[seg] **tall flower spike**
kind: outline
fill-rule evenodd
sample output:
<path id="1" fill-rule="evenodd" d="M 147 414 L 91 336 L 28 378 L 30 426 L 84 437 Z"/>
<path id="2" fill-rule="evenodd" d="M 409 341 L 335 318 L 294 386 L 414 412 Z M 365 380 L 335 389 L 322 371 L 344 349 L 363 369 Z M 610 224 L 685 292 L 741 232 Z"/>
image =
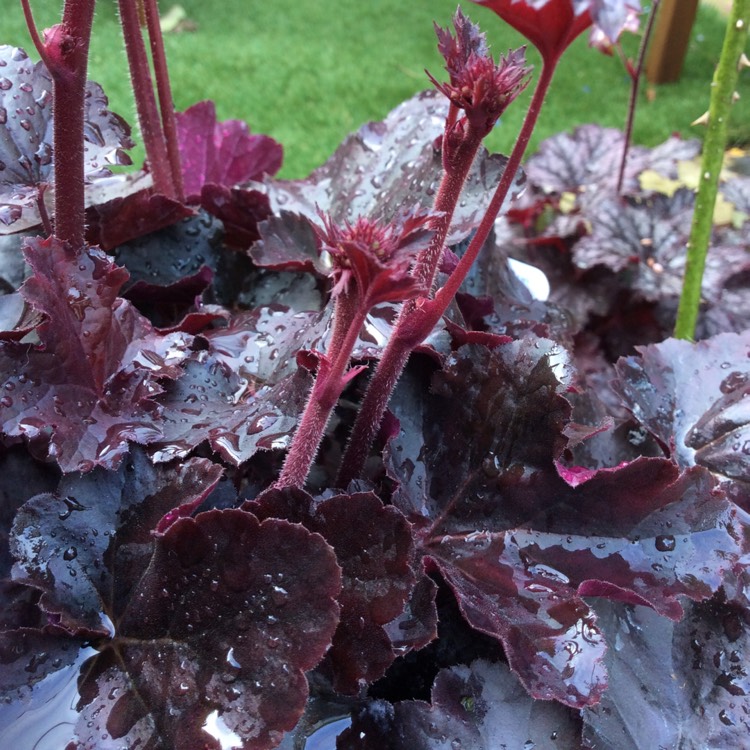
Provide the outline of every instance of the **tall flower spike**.
<path id="1" fill-rule="evenodd" d="M 464 110 L 467 119 L 480 133 L 482 138 L 491 131 L 498 119 L 509 105 L 527 85 L 529 81 L 530 68 L 525 66 L 525 48 L 511 51 L 496 64 L 490 55 L 485 36 L 476 25 L 471 23 L 459 8 L 454 15 L 453 22 L 456 32 L 455 38 L 448 29 L 436 28 L 439 43 L 438 48 L 446 61 L 446 69 L 450 78 L 450 83 L 439 83 L 434 77 L 427 73 L 434 85 L 458 108 Z"/>
<path id="2" fill-rule="evenodd" d="M 330 254 L 333 266 L 334 295 L 357 296 L 359 304 L 368 308 L 383 302 L 397 302 L 412 298 L 424 291 L 410 273 L 414 255 L 428 245 L 433 233 L 427 226 L 431 214 L 410 214 L 383 225 L 362 216 L 353 224 L 346 222 L 342 225 L 335 225 L 330 216 L 320 213 L 324 228 L 315 227 L 316 233 L 322 244 L 322 249 Z"/>

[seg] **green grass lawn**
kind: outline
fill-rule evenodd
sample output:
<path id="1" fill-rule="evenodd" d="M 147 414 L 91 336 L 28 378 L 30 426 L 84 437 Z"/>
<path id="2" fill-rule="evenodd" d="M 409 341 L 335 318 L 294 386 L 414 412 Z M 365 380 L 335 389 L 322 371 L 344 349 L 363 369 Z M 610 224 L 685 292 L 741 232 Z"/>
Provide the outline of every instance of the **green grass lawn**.
<path id="1" fill-rule="evenodd" d="M 366 121 L 382 118 L 402 100 L 429 86 L 424 68 L 441 78 L 442 62 L 436 51 L 432 21 L 447 26 L 457 0 L 373 0 L 328 0 L 321 2 L 294 0 L 225 0 L 217 4 L 196 0 L 181 0 L 197 30 L 165 37 L 177 109 L 206 98 L 215 99 L 220 118 L 246 119 L 253 131 L 266 133 L 280 140 L 286 149 L 282 177 L 302 177 L 327 158 L 344 136 Z M 619 61 L 589 49 L 584 38 L 573 46 L 560 66 L 531 147 L 550 134 L 587 122 L 620 127 L 625 117 L 630 83 Z M 707 109 L 709 85 L 723 37 L 723 20 L 713 9 L 701 8 L 681 82 L 656 88 L 648 98 L 644 86 L 636 122 L 635 141 L 652 146 L 675 132 L 688 136 L 701 134 L 689 124 Z M 99 0 L 89 73 L 108 92 L 113 110 L 135 122 L 114 0 Z M 485 29 L 496 54 L 524 41 L 488 10 L 466 2 L 463 9 Z M 19 5 L 13 0 L 0 0 L 5 3 L 0 41 L 26 47 L 33 55 Z M 508 151 L 524 113 L 529 92 L 505 114 L 488 145 L 494 150 Z M 737 144 L 750 141 L 750 93 L 739 101 L 733 116 L 732 135 Z M 40 29 L 58 21 L 61 0 L 31 0 Z M 634 55 L 637 39 L 630 38 L 626 47 Z M 533 64 L 538 65 L 537 55 L 528 53 Z M 163 12 L 171 6 L 162 0 Z"/>

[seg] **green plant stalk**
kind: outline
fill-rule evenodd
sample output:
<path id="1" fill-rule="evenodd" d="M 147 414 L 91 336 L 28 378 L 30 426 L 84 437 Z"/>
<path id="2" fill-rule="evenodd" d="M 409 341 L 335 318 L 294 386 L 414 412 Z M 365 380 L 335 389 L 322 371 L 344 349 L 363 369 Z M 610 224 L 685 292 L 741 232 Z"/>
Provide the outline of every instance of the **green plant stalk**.
<path id="1" fill-rule="evenodd" d="M 685 273 L 674 333 L 675 338 L 693 339 L 700 305 L 702 279 L 713 225 L 713 216 L 726 143 L 728 121 L 733 102 L 738 76 L 741 56 L 745 48 L 750 20 L 750 0 L 734 0 L 730 14 L 721 55 L 712 82 L 707 130 L 704 142 L 701 167 L 701 178 L 697 195 L 688 244 Z"/>

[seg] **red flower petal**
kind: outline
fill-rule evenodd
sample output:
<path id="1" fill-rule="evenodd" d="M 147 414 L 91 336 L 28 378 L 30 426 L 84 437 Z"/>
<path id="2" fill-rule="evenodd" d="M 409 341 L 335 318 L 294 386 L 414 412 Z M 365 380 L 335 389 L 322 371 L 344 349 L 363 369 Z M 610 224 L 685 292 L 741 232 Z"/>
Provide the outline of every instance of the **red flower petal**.
<path id="1" fill-rule="evenodd" d="M 479 4 L 488 7 L 535 45 L 546 63 L 555 62 L 576 37 L 593 24 L 590 10 L 576 15 L 570 0 L 550 0 L 543 6 L 536 8 L 526 0 L 473 0 Z"/>

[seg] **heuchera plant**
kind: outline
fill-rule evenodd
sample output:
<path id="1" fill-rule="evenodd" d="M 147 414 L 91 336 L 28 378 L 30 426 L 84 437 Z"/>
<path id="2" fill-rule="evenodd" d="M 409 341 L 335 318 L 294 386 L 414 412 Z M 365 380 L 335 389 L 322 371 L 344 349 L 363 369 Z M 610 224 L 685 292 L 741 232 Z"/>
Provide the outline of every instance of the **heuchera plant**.
<path id="1" fill-rule="evenodd" d="M 679 177 L 698 156 L 699 143 L 674 138 L 653 149 L 629 146 L 629 134 L 589 124 L 552 137 L 520 166 L 557 64 L 571 42 L 587 30 L 611 46 L 640 10 L 637 0 L 477 0 L 527 37 L 543 56 L 538 75 L 526 65 L 524 48 L 493 57 L 479 28 L 457 9 L 452 28 L 435 27 L 447 74 L 428 73 L 433 86 L 347 138 L 329 161 L 303 180 L 278 181 L 282 146 L 237 121 L 218 122 L 211 101 L 174 113 L 155 0 L 142 2 L 147 48 L 136 3 L 120 0 L 120 15 L 147 160 L 142 170 L 112 175 L 107 166 L 127 163 L 131 131 L 85 74 L 95 0 L 66 0 L 61 24 L 40 34 L 28 0 L 21 0 L 39 63 L 18 48 L 0 47 L 0 220 L 9 251 L 3 255 L 0 335 L 0 747 L 78 750 L 258 750 L 309 747 L 345 750 L 740 748 L 750 733 L 750 516 L 750 182 L 731 172 L 719 187 L 730 215 L 710 228 L 710 247 L 697 318 L 697 342 L 670 339 L 680 299 L 690 218 L 706 209 Z M 510 156 L 490 155 L 481 144 L 502 114 L 532 80 L 536 89 Z M 750 24 L 750 0 L 740 0 L 732 18 Z M 643 56 L 627 69 L 637 83 Z"/>

